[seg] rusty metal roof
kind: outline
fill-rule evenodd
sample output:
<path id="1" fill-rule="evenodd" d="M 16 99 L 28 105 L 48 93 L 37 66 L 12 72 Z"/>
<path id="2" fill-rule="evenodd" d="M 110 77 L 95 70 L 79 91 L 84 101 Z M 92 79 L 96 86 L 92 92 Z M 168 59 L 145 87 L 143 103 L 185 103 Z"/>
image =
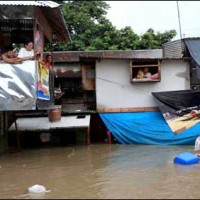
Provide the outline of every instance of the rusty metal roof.
<path id="1" fill-rule="evenodd" d="M 154 49 L 152 50 L 137 50 L 127 51 L 123 50 L 123 51 L 118 50 L 114 51 L 104 51 L 96 53 L 97 54 L 88 52 L 85 55 L 84 53 L 79 56 L 81 57 L 92 58 L 96 58 L 113 59 L 132 59 L 136 58 L 141 59 L 158 59 L 163 57 L 162 54 L 162 49 Z"/>
<path id="2" fill-rule="evenodd" d="M 81 52 L 77 51 L 68 51 L 70 52 L 64 51 L 61 51 L 57 52 L 53 52 L 53 58 L 54 62 L 78 62 L 80 61 L 79 58 Z"/>
<path id="3" fill-rule="evenodd" d="M 67 51 L 57 52 L 53 52 L 53 57 L 55 62 L 80 62 L 81 59 L 161 59 L 163 58 L 162 53 L 162 49 L 155 49 L 151 50 L 135 50 L 129 51 L 121 50 L 109 51 L 111 50 L 97 51 Z"/>

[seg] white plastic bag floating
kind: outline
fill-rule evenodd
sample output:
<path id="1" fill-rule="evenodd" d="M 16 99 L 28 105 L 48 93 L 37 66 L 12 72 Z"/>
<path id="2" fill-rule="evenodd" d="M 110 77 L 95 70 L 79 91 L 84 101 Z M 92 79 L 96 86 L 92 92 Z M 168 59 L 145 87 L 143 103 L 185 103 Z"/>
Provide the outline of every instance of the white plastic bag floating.
<path id="1" fill-rule="evenodd" d="M 198 136 L 195 141 L 195 146 L 194 150 L 196 151 L 200 150 L 200 136 Z"/>
<path id="2" fill-rule="evenodd" d="M 28 192 L 31 193 L 41 193 L 50 192 L 50 190 L 46 190 L 46 188 L 44 186 L 36 184 L 37 185 L 34 185 L 28 188 Z"/>

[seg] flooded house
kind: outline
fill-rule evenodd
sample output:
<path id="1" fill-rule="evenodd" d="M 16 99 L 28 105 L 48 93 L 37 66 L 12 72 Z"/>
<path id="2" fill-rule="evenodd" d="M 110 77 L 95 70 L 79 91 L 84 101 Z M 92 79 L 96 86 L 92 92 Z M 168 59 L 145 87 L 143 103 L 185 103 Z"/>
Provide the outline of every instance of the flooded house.
<path id="1" fill-rule="evenodd" d="M 69 141 L 75 143 L 79 142 L 89 144 L 97 142 L 106 142 L 111 143 L 115 141 L 122 144 L 192 144 L 199 134 L 199 119 L 198 115 L 199 109 L 198 104 L 200 83 L 199 78 L 199 38 L 187 38 L 167 43 L 160 49 L 156 49 L 121 51 L 72 51 L 52 52 L 43 53 L 45 43 L 70 42 L 70 37 L 58 4 L 50 1 L 42 2 L 38 1 L 20 2 L 4 2 L 0 1 L 1 12 L 1 38 L 0 45 L 2 49 L 14 44 L 22 44 L 25 37 L 33 38 L 34 44 L 34 49 L 40 51 L 40 57 L 18 64 L 11 64 L 0 61 L 1 91 L 0 89 L 1 131 L 2 135 L 1 142 L 1 147 L 5 149 L 7 132 L 14 134 L 15 140 L 19 149 L 21 137 L 29 138 L 34 144 L 38 139 L 45 143 L 55 136 L 59 136 L 61 144 L 68 144 Z M 53 56 L 52 70 L 47 69 L 41 60 L 47 53 Z M 39 90 L 39 83 L 42 79 L 47 86 L 45 92 Z M 41 79 L 41 74 L 47 74 L 46 78 Z M 29 134 L 18 134 L 24 132 Z"/>
<path id="2" fill-rule="evenodd" d="M 78 112 L 88 113 L 94 116 L 101 116 L 93 121 L 99 120 L 98 124 L 103 123 L 106 128 L 108 137 L 110 133 L 119 143 L 128 144 L 136 143 L 143 144 L 186 144 L 193 143 L 199 133 L 198 128 L 198 124 L 189 129 L 183 128 L 182 133 L 174 132 L 168 125 L 160 109 L 158 101 L 155 97 L 155 93 L 170 92 L 187 92 L 185 96 L 190 96 L 192 92 L 198 95 L 199 84 L 198 67 L 198 50 L 197 46 L 200 40 L 197 38 L 187 38 L 171 42 L 164 44 L 162 49 L 125 51 L 89 51 L 67 52 L 54 52 L 54 70 L 56 75 L 55 79 L 56 87 L 65 94 L 59 100 L 63 112 L 76 114 Z M 143 70 L 147 67 L 152 78 L 137 78 L 137 74 L 139 70 Z M 179 100 L 174 98 L 174 106 Z"/>
<path id="3" fill-rule="evenodd" d="M 17 114 L 41 115 L 44 110 L 48 107 L 54 105 L 53 92 L 51 89 L 53 84 L 52 78 L 53 76 L 52 72 L 46 66 L 43 61 L 44 60 L 43 55 L 44 47 L 48 44 L 52 50 L 53 43 L 65 43 L 70 42 L 70 36 L 60 8 L 58 4 L 52 1 L 0 1 L 0 43 L 1 55 L 7 55 L 8 50 L 12 49 L 14 53 L 19 51 L 20 48 L 23 47 L 25 41 L 29 39 L 34 45 L 34 51 L 39 53 L 33 59 L 16 63 L 0 60 L 0 76 L 1 80 L 0 87 L 0 119 L 1 123 L 0 128 L 1 136 L 0 141 L 1 151 L 5 151 L 7 148 L 7 136 L 8 128 L 14 123 L 17 131 L 17 125 L 16 120 L 18 120 Z M 47 87 L 45 92 L 46 96 L 39 96 L 42 98 L 38 98 L 39 92 L 38 86 L 39 74 L 38 72 L 46 73 L 46 78 L 41 80 L 46 80 L 42 83 L 44 87 L 45 81 L 48 82 Z"/>

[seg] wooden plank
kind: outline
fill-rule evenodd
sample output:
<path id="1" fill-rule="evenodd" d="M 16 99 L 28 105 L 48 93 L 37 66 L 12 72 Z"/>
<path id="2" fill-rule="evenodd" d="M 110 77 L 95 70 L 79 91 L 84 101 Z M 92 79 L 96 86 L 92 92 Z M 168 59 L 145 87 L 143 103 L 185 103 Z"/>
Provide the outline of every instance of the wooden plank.
<path id="1" fill-rule="evenodd" d="M 95 77 L 92 77 L 93 74 L 92 73 L 94 70 L 94 66 L 90 65 L 83 65 L 82 68 L 82 81 L 84 89 L 85 90 L 95 90 Z"/>
<path id="2" fill-rule="evenodd" d="M 109 108 L 97 109 L 97 112 L 102 112 L 100 113 L 105 112 L 132 112 L 147 111 L 156 111 L 160 109 L 157 107 L 130 107 L 128 108 Z"/>
<path id="3" fill-rule="evenodd" d="M 34 8 L 35 12 L 35 16 L 39 23 L 43 31 L 43 32 L 46 36 L 50 42 L 53 42 L 52 30 L 50 25 L 49 24 L 47 20 L 43 14 L 40 8 L 36 7 Z"/>

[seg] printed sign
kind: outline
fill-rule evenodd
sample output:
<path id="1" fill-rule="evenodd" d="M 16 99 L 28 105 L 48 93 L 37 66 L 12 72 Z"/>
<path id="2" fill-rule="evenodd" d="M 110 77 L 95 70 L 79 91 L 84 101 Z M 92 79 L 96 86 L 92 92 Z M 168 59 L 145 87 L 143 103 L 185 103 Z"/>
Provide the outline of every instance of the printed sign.
<path id="1" fill-rule="evenodd" d="M 158 101 L 158 105 L 165 119 L 172 131 L 176 134 L 180 133 L 185 130 L 200 122 L 200 91 L 198 90 L 185 90 L 181 91 L 161 92 L 152 93 L 152 94 Z"/>
<path id="2" fill-rule="evenodd" d="M 49 83 L 49 69 L 45 64 L 41 62 L 36 62 L 38 63 L 37 66 L 38 76 L 37 89 L 37 93 L 38 99 L 49 100 L 50 100 L 50 96 Z"/>

